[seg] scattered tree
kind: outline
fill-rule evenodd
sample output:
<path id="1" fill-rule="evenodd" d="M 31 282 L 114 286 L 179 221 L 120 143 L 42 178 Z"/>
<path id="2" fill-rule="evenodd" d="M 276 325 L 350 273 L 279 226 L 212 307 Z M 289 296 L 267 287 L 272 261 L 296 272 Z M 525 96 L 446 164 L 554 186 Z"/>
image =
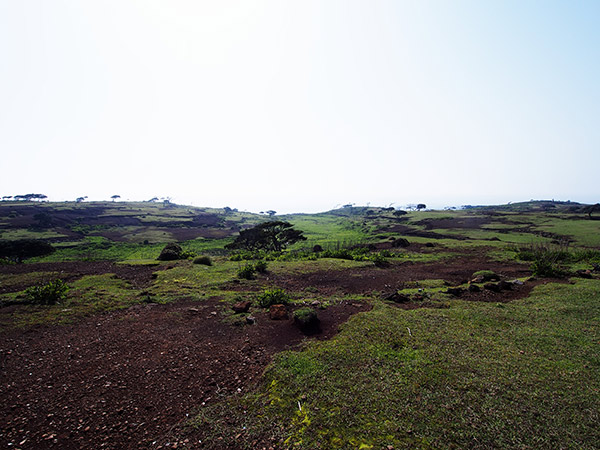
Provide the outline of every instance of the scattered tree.
<path id="1" fill-rule="evenodd" d="M 592 218 L 592 213 L 596 212 L 600 212 L 600 203 L 596 203 L 596 204 L 585 207 L 584 210 L 588 215 L 591 220 Z"/>
<path id="2" fill-rule="evenodd" d="M 416 206 L 417 211 L 420 211 L 427 208 L 425 204 L 421 203 Z"/>
<path id="3" fill-rule="evenodd" d="M 148 202 L 152 202 L 153 203 L 158 201 L 159 200 L 158 197 L 154 197 L 149 200 L 148 201 Z"/>
<path id="4" fill-rule="evenodd" d="M 272 210 L 268 210 L 265 212 L 268 216 L 269 214 L 269 217 L 273 217 L 276 213 L 276 211 Z"/>
<path id="5" fill-rule="evenodd" d="M 5 200 L 9 200 L 13 198 L 12 196 L 3 196 L 2 199 Z"/>
<path id="6" fill-rule="evenodd" d="M 114 195 L 112 196 L 111 197 L 111 198 L 114 203 L 116 199 L 121 198 L 120 195 Z"/>
<path id="7" fill-rule="evenodd" d="M 81 203 L 82 202 L 89 197 L 85 196 L 82 196 L 84 197 L 78 197 L 76 200 L 77 203 Z"/>
<path id="8" fill-rule="evenodd" d="M 292 224 L 282 221 L 272 221 L 263 223 L 255 226 L 255 227 L 240 231 L 239 235 L 234 242 L 226 246 L 227 249 L 241 249 L 253 251 L 259 250 L 272 251 L 282 251 L 288 246 L 300 241 L 306 240 L 302 231 L 295 230 Z"/>

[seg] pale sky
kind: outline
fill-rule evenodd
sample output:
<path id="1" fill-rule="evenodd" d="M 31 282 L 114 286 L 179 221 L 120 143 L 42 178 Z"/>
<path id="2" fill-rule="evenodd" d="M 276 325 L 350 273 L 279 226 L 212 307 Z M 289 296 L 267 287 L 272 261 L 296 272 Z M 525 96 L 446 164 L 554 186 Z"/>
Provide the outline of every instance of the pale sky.
<path id="1" fill-rule="evenodd" d="M 47 0 L 0 0 L 0 196 L 41 192 L 54 200 L 70 200 L 86 195 L 91 200 L 104 200 L 115 194 L 132 201 L 168 196 L 178 203 L 218 207 L 228 206 L 251 211 L 305 212 L 324 211 L 343 203 L 380 205 L 418 203 L 434 206 L 496 203 L 551 198 L 591 203 L 600 201 L 600 1 L 499 0 L 321 1 Z"/>

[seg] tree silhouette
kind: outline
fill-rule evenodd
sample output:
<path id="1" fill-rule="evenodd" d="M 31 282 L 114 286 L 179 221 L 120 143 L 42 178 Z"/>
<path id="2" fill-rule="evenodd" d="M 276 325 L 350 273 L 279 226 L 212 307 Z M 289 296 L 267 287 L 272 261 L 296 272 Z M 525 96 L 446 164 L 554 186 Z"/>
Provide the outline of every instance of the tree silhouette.
<path id="1" fill-rule="evenodd" d="M 111 198 L 114 203 L 116 199 L 120 198 L 120 195 L 114 195 L 112 196 L 111 197 Z"/>
<path id="2" fill-rule="evenodd" d="M 232 243 L 225 246 L 228 249 L 242 249 L 254 251 L 256 250 L 275 251 L 283 251 L 287 246 L 306 239 L 300 230 L 295 230 L 291 223 L 280 221 L 264 222 L 254 227 L 240 231 L 239 235 Z"/>

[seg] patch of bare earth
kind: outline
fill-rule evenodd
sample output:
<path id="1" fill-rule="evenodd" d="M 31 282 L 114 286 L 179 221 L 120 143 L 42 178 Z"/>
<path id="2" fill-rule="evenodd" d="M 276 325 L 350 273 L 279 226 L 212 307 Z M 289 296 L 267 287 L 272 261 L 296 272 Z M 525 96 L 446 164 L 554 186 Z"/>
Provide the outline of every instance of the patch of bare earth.
<path id="1" fill-rule="evenodd" d="M 148 448 L 154 439 L 185 419 L 203 402 L 210 404 L 229 395 L 246 392 L 260 375 L 275 353 L 299 344 L 306 337 L 289 321 L 270 321 L 263 312 L 256 314 L 257 324 L 250 326 L 233 326 L 221 322 L 218 300 L 212 299 L 203 302 L 181 301 L 166 305 L 143 305 L 86 319 L 74 325 L 40 327 L 3 333 L 0 348 L 0 448 L 40 449 L 50 448 L 63 449 L 99 448 L 126 449 Z M 328 338 L 336 333 L 338 325 L 355 313 L 369 309 L 365 304 L 342 303 L 319 312 L 322 328 L 318 339 Z"/>

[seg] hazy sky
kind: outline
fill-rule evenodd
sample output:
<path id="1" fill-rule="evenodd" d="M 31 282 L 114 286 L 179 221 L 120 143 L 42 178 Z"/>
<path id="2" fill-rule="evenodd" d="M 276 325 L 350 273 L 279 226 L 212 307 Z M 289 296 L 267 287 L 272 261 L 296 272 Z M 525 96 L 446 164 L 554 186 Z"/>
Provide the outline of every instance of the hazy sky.
<path id="1" fill-rule="evenodd" d="M 417 1 L 298 1 L 0 0 L 0 196 L 41 192 L 56 201 L 84 196 L 99 200 L 118 193 L 123 199 L 140 200 L 168 196 L 179 203 L 260 211 L 301 212 L 327 210 L 341 203 L 382 205 L 424 202 L 431 206 L 491 203 L 549 198 L 587 202 L 600 202 L 600 2 L 571 0 Z"/>

